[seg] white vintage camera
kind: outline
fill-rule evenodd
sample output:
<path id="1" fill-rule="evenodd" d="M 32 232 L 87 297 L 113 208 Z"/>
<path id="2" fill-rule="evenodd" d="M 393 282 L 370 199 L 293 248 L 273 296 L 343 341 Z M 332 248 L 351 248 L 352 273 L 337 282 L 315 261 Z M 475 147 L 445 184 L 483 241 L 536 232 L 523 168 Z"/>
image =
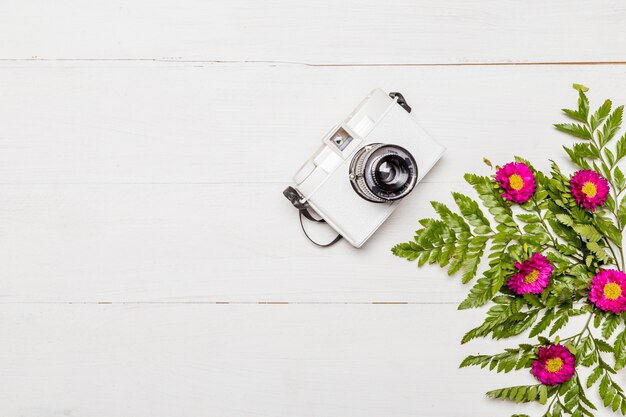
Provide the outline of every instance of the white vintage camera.
<path id="1" fill-rule="evenodd" d="M 286 188 L 284 194 L 308 219 L 313 219 L 306 210 L 312 209 L 341 236 L 355 247 L 361 247 L 392 213 L 400 201 L 410 193 L 440 158 L 446 148 L 433 140 L 416 122 L 410 114 L 411 109 L 400 92 L 388 94 L 377 88 L 341 123 L 330 131 L 323 139 L 323 145 L 300 169 L 294 177 L 295 186 Z"/>

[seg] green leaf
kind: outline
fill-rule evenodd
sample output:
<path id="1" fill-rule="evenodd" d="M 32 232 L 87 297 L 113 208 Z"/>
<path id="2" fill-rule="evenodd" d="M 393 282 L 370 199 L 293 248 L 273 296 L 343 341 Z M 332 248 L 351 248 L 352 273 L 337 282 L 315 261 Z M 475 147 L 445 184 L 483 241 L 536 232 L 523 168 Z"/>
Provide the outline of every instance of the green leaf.
<path id="1" fill-rule="evenodd" d="M 520 298 L 505 296 L 494 297 L 495 305 L 490 308 L 484 321 L 481 325 L 468 331 L 462 339 L 461 343 L 463 344 L 478 337 L 484 337 L 491 334 L 493 338 L 498 339 L 510 337 L 519 334 L 532 325 L 537 316 L 538 310 L 531 310 L 527 312 L 520 311 L 524 305 L 524 299 Z"/>
<path id="2" fill-rule="evenodd" d="M 533 214 L 518 214 L 516 217 L 526 223 L 538 223 L 541 221 L 539 217 L 537 215 Z"/>
<path id="3" fill-rule="evenodd" d="M 603 373 L 604 371 L 601 367 L 597 366 L 594 370 L 589 376 L 587 380 L 586 385 L 587 388 L 591 388 Z"/>
<path id="4" fill-rule="evenodd" d="M 605 373 L 601 381 L 599 388 L 600 397 L 602 398 L 604 406 L 613 409 L 615 412 L 617 409 L 624 408 L 623 404 L 626 402 L 626 397 L 624 396 L 622 388 L 611 379 L 609 373 Z"/>
<path id="5" fill-rule="evenodd" d="M 614 314 L 609 313 L 604 319 L 602 326 L 602 335 L 605 339 L 609 339 L 619 324 L 621 320 L 619 316 Z"/>
<path id="6" fill-rule="evenodd" d="M 574 221 L 568 214 L 560 213 L 559 213 L 555 215 L 555 216 L 558 221 L 563 224 L 570 227 L 574 225 Z"/>
<path id="7" fill-rule="evenodd" d="M 573 87 L 579 91 L 578 110 L 562 109 L 564 113 L 575 120 L 579 121 L 583 123 L 587 123 L 587 121 L 589 110 L 589 102 L 584 92 L 588 90 L 585 89 L 587 88 L 574 83 Z"/>
<path id="8" fill-rule="evenodd" d="M 490 363 L 492 357 L 487 355 L 470 355 L 465 358 L 458 367 L 462 368 L 470 366 L 479 366 L 484 367 Z"/>
<path id="9" fill-rule="evenodd" d="M 475 236 L 468 241 L 467 250 L 465 258 L 462 265 L 463 271 L 462 282 L 467 283 L 473 279 L 476 274 L 477 270 L 479 264 L 488 240 L 488 237 L 484 236 Z"/>
<path id="10" fill-rule="evenodd" d="M 620 221 L 622 224 L 626 224 L 626 197 L 621 200 L 618 210 L 618 217 Z"/>
<path id="11" fill-rule="evenodd" d="M 613 174 L 615 181 L 616 184 L 619 190 L 623 190 L 626 185 L 626 178 L 623 172 L 617 165 L 614 169 Z"/>
<path id="12" fill-rule="evenodd" d="M 469 226 L 461 216 L 453 212 L 444 204 L 432 200 L 431 205 L 439 215 L 445 224 L 450 228 L 457 234 L 469 234 L 470 230 Z"/>
<path id="13" fill-rule="evenodd" d="M 615 370 L 623 369 L 626 365 L 626 330 L 624 330 L 616 337 L 614 345 L 615 366 Z"/>
<path id="14" fill-rule="evenodd" d="M 454 192 L 452 194 L 455 201 L 461 213 L 469 223 L 473 226 L 490 226 L 488 219 L 484 215 L 479 206 L 478 203 L 469 197 L 460 193 Z"/>
<path id="15" fill-rule="evenodd" d="M 606 372 L 605 372 L 603 377 L 600 383 L 599 390 L 600 395 L 603 399 L 608 395 L 610 391 L 610 378 Z M 611 398 L 612 399 L 607 402 L 605 402 L 605 406 L 613 399 Z"/>
<path id="16" fill-rule="evenodd" d="M 569 321 L 570 311 L 569 307 L 565 307 L 567 308 L 563 308 L 557 313 L 556 317 L 557 317 L 550 331 L 550 336 L 554 335 L 557 331 L 564 327 L 568 322 Z"/>
<path id="17" fill-rule="evenodd" d="M 603 352 L 608 353 L 613 353 L 613 347 L 605 341 L 601 339 L 597 338 L 595 338 L 595 344 L 598 349 Z"/>
<path id="18" fill-rule="evenodd" d="M 589 140 L 593 139 L 591 133 L 587 127 L 579 124 L 568 123 L 566 124 L 555 124 L 556 129 L 560 131 L 582 139 Z"/>
<path id="19" fill-rule="evenodd" d="M 422 252 L 420 247 L 414 242 L 408 242 L 406 243 L 402 243 L 398 244 L 391 249 L 392 253 L 396 256 L 405 258 L 410 261 L 414 261 L 419 257 Z"/>
<path id="20" fill-rule="evenodd" d="M 504 388 L 490 391 L 485 394 L 491 399 L 511 400 L 517 403 L 534 401 L 530 399 L 530 392 L 534 389 L 534 397 L 536 397 L 537 385 L 533 385 L 531 386 L 517 386 Z"/>
<path id="21" fill-rule="evenodd" d="M 529 334 L 529 337 L 534 337 L 540 334 L 547 329 L 547 328 L 551 323 L 554 318 L 554 312 L 550 309 L 539 321 L 533 328 Z"/>
<path id="22" fill-rule="evenodd" d="M 419 221 L 424 227 L 416 232 L 414 241 L 405 243 L 398 244 L 392 248 L 392 253 L 397 256 L 405 258 L 410 261 L 418 260 L 418 266 L 422 266 L 427 263 L 438 263 L 441 268 L 446 266 L 450 263 L 449 271 L 455 268 L 460 268 L 467 252 L 469 243 L 466 239 L 472 235 L 465 233 L 457 234 L 449 228 L 446 222 L 430 219 L 423 219 Z M 465 240 L 458 240 L 460 236 Z"/>
<path id="23" fill-rule="evenodd" d="M 488 234 L 492 232 L 492 229 L 488 226 L 477 226 L 474 228 L 474 232 L 477 234 L 481 235 Z"/>
<path id="24" fill-rule="evenodd" d="M 605 217 L 596 216 L 594 223 L 601 233 L 608 237 L 612 242 L 621 247 L 622 243 L 622 232 L 614 225 L 612 221 Z"/>
<path id="25" fill-rule="evenodd" d="M 608 118 L 605 123 L 603 127 L 601 132 L 598 132 L 598 136 L 599 142 L 601 147 L 605 146 L 615 135 L 619 129 L 621 125 L 622 120 L 623 106 L 618 106 L 612 113 Z"/>
<path id="26" fill-rule="evenodd" d="M 613 166 L 615 162 L 615 157 L 612 152 L 608 148 L 604 148 L 604 154 L 606 162 L 608 162 L 608 166 Z M 605 169 L 605 170 L 608 174 L 610 171 L 611 170 Z"/>
<path id="27" fill-rule="evenodd" d="M 477 270 L 479 264 L 483 253 L 484 246 L 477 252 L 472 252 L 472 254 L 467 256 L 464 261 L 462 266 L 463 270 L 462 281 L 464 284 L 469 282 L 475 277 Z"/>
<path id="28" fill-rule="evenodd" d="M 540 404 L 545 405 L 547 402 L 548 395 L 547 388 L 545 385 L 541 385 L 539 388 L 539 400 Z"/>
<path id="29" fill-rule="evenodd" d="M 578 110 L 574 110 L 566 109 L 565 108 L 561 110 L 568 116 L 572 119 L 573 119 L 580 122 L 585 123 L 587 122 L 587 117 L 583 115 L 579 114 Z"/>
<path id="30" fill-rule="evenodd" d="M 619 139 L 616 144 L 616 159 L 619 160 L 626 156 L 626 134 L 623 134 Z"/>
<path id="31" fill-rule="evenodd" d="M 590 242 L 587 242 L 586 247 L 600 260 L 608 264 L 611 259 L 610 255 L 596 242 Z"/>
<path id="32" fill-rule="evenodd" d="M 602 234 L 593 226 L 588 224 L 575 224 L 572 228 L 582 237 L 591 242 L 597 242 L 602 238 Z"/>
<path id="33" fill-rule="evenodd" d="M 575 164 L 584 169 L 590 169 L 590 166 L 587 160 L 594 160 L 600 158 L 600 153 L 596 146 L 592 143 L 575 143 L 571 149 L 565 146 L 562 146 L 566 152 L 570 157 L 570 158 Z"/>
<path id="34" fill-rule="evenodd" d="M 494 188 L 494 183 L 490 178 L 471 174 L 465 174 L 464 178 L 477 192 L 484 206 L 488 208 L 489 212 L 494 216 L 494 218 L 499 224 L 497 228 L 500 232 L 504 232 L 517 229 L 517 226 L 512 217 L 512 211 L 506 201 L 502 198 L 498 189 Z"/>
<path id="35" fill-rule="evenodd" d="M 611 407 L 612 411 L 615 412 L 620 407 L 621 403 L 621 398 L 616 394 L 612 402 Z"/>
<path id="36" fill-rule="evenodd" d="M 590 123 L 592 130 L 595 130 L 606 118 L 610 113 L 612 104 L 611 100 L 607 99 L 594 114 L 590 119 Z"/>
<path id="37" fill-rule="evenodd" d="M 487 303 L 492 296 L 492 279 L 486 276 L 484 276 L 476 281 L 476 284 L 471 288 L 469 293 L 463 302 L 462 301 L 458 308 L 460 310 L 479 307 Z"/>
<path id="38" fill-rule="evenodd" d="M 581 84 L 574 83 L 572 86 L 574 89 L 578 90 L 581 94 L 581 96 L 585 96 L 582 93 L 586 92 L 590 89 L 589 88 Z"/>

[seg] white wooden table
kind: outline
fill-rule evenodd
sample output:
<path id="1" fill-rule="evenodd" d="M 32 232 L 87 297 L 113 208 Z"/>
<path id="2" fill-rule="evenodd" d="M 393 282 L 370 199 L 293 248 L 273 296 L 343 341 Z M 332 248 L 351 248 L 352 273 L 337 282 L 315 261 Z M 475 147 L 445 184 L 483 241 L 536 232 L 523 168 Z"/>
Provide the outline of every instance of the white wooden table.
<path id="1" fill-rule="evenodd" d="M 450 190 L 471 191 L 462 181 L 463 172 L 489 173 L 482 156 L 501 164 L 520 154 L 546 169 L 549 157 L 564 162 L 561 146 L 567 141 L 550 126 L 561 120 L 560 109 L 576 102 L 572 82 L 588 85 L 596 106 L 605 96 L 626 103 L 626 7 L 617 1 L 484 1 L 226 0 L 112 0 L 95 2 L 26 0 L 0 4 L 0 415 L 33 417 L 312 416 L 500 416 L 543 409 L 490 401 L 483 397 L 485 390 L 532 380 L 529 374 L 503 375 L 456 368 L 465 354 L 499 351 L 504 346 L 481 340 L 460 347 L 460 336 L 480 320 L 484 311 L 458 312 L 455 307 L 469 289 L 436 268 L 420 268 L 390 255 L 392 245 L 411 238 L 418 218 L 430 216 L 429 200 L 451 201 Z M 367 245 L 358 251 L 344 242 L 326 251 L 314 247 L 301 235 L 295 211 L 280 193 L 301 163 L 316 149 L 323 134 L 375 87 L 404 93 L 423 127 L 449 149 L 442 161 Z"/>

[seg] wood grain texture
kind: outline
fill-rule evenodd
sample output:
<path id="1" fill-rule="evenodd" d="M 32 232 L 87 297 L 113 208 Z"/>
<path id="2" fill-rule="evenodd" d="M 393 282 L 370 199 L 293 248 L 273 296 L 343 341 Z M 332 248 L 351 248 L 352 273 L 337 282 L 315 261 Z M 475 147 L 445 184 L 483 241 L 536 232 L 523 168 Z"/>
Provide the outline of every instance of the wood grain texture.
<path id="1" fill-rule="evenodd" d="M 483 156 L 499 164 L 518 154 L 534 161 L 540 169 L 548 167 L 547 155 L 563 162 L 561 145 L 570 140 L 556 132 L 551 124 L 564 120 L 559 109 L 576 103 L 576 92 L 569 86 L 576 81 L 593 87 L 589 95 L 598 103 L 608 95 L 618 103 L 626 102 L 625 66 L 462 67 L 320 68 L 278 65 L 217 65 L 125 63 L 80 63 L 1 63 L 0 74 L 4 80 L 0 105 L 0 179 L 2 183 L 269 183 L 286 184 L 302 163 L 316 151 L 324 134 L 350 112 L 372 88 L 381 87 L 391 91 L 402 91 L 413 107 L 417 119 L 429 133 L 448 148 L 443 159 L 424 181 L 428 182 L 461 182 L 463 173 L 484 169 Z"/>
<path id="2" fill-rule="evenodd" d="M 461 334 L 480 322 L 484 310 L 458 312 L 456 306 L 468 289 L 437 268 L 422 268 L 391 256 L 391 245 L 410 239 L 420 217 L 431 216 L 430 199 L 451 203 L 450 191 L 473 192 L 461 179 L 464 172 L 490 173 L 481 158 L 503 163 L 520 154 L 544 170 L 550 157 L 567 166 L 560 147 L 569 141 L 550 126 L 563 119 L 558 110 L 575 102 L 572 81 L 588 85 L 595 105 L 607 97 L 626 103 L 625 6 L 609 0 L 573 1 L 355 1 L 144 0 L 95 2 L 27 0 L 0 5 L 0 329 L 0 416 L 38 417 L 266 416 L 270 417 L 395 416 L 445 417 L 510 415 L 515 412 L 540 413 L 541 407 L 516 407 L 484 398 L 487 389 L 533 381 L 527 372 L 503 375 L 456 368 L 466 354 L 499 352 L 508 345 L 482 339 L 460 347 Z M 342 242 L 328 251 L 315 248 L 302 236 L 295 211 L 280 193 L 302 162 L 316 149 L 323 134 L 375 87 L 404 92 L 422 126 L 449 149 L 441 161 L 363 249 L 357 250 Z M 324 228 L 311 231 L 322 239 L 331 236 Z"/>
<path id="3" fill-rule="evenodd" d="M 268 61 L 302 62 L 319 64 L 388 63 L 427 63 L 609 61 L 626 61 L 626 41 L 623 30 L 626 8 L 619 2 L 607 0 L 593 1 L 547 1 L 484 0 L 477 2 L 419 0 L 366 1 L 346 0 L 275 0 L 260 2 L 241 0 L 132 1 L 118 0 L 86 3 L 74 0 L 54 1 L 30 0 L 0 5 L 0 24 L 4 37 L 0 59 L 134 59 Z"/>
<path id="4" fill-rule="evenodd" d="M 3 322 L 3 342 L 0 346 L 0 387 L 4 399 L 0 404 L 0 414 L 7 416 L 52 417 L 60 416 L 121 417 L 149 416 L 156 417 L 214 415 L 224 417 L 247 416 L 402 416 L 453 417 L 464 415 L 467 409 L 479 410 L 482 417 L 509 415 L 515 410 L 537 410 L 541 407 L 515 407 L 494 400 L 485 405 L 483 393 L 499 384 L 533 382 L 529 374 L 485 376 L 484 371 L 473 369 L 457 370 L 463 355 L 493 351 L 503 346 L 480 341 L 464 348 L 458 346 L 465 322 L 479 319 L 479 312 L 459 313 L 452 306 L 314 305 L 263 306 L 251 305 L 63 305 L 15 306 L 1 305 L 0 312 Z M 455 392 L 453 402 L 446 392 Z"/>
<path id="5" fill-rule="evenodd" d="M 6 185 L 0 187 L 0 211 L 5 221 L 0 228 L 0 251 L 3 255 L 1 301 L 93 301 L 121 301 L 340 302 L 460 302 L 466 289 L 437 268 L 417 269 L 416 265 L 392 256 L 390 249 L 396 243 L 410 239 L 417 224 L 417 213 L 429 214 L 428 200 L 432 198 L 448 200 L 447 193 L 430 184 L 420 185 L 417 191 L 427 197 L 408 201 L 360 251 L 343 242 L 331 250 L 323 251 L 309 243 L 302 234 L 295 210 L 281 194 L 281 188 L 275 184 L 111 185 Z M 311 225 L 311 233 L 322 241 L 333 238 L 326 227 Z"/>
<path id="6" fill-rule="evenodd" d="M 2 302 L 152 301 L 365 303 L 370 302 L 458 303 L 469 289 L 437 268 L 419 268 L 391 255 L 390 247 L 411 238 L 420 218 L 432 215 L 431 199 L 451 203 L 450 190 L 474 193 L 462 180 L 463 172 L 491 173 L 481 160 L 484 155 L 496 163 L 508 162 L 516 153 L 530 159 L 540 168 L 548 168 L 548 156 L 563 162 L 561 146 L 571 140 L 555 131 L 551 123 L 562 120 L 559 109 L 576 101 L 568 82 L 577 80 L 593 87 L 590 96 L 597 101 L 610 93 L 617 102 L 626 102 L 625 78 L 620 67 L 430 68 L 310 68 L 301 66 L 153 64 L 28 64 L 5 64 L 1 71 L 8 84 L 1 99 L 0 210 L 5 220 L 0 228 Z M 301 233 L 295 211 L 281 194 L 299 165 L 319 146 L 321 136 L 355 106 L 369 88 L 386 83 L 404 92 L 425 128 L 448 148 L 443 160 L 363 249 L 357 251 L 345 243 L 325 252 L 311 245 Z M 322 241 L 332 238 L 325 228 L 312 230 Z"/>

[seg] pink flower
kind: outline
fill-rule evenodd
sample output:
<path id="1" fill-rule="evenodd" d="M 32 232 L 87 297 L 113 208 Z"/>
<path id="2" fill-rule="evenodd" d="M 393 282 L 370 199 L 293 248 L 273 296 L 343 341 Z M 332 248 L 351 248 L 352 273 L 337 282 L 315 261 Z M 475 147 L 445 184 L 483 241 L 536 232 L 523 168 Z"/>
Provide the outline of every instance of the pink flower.
<path id="1" fill-rule="evenodd" d="M 586 209 L 595 210 L 597 206 L 602 206 L 606 200 L 610 190 L 607 180 L 593 170 L 580 170 L 575 173 L 571 179 L 570 182 L 571 191 L 578 204 L 582 206 Z"/>
<path id="2" fill-rule="evenodd" d="M 589 299 L 598 309 L 615 313 L 620 313 L 626 310 L 626 274 L 620 271 L 619 270 L 602 270 L 592 278 Z"/>
<path id="3" fill-rule="evenodd" d="M 496 173 L 496 180 L 504 191 L 501 196 L 507 200 L 520 204 L 524 203 L 532 197 L 536 188 L 536 183 L 535 178 L 531 170 L 526 164 L 519 162 L 511 162 L 498 169 Z"/>
<path id="4" fill-rule="evenodd" d="M 529 259 L 521 263 L 516 263 L 515 266 L 519 271 L 510 278 L 507 284 L 509 289 L 519 295 L 527 293 L 540 294 L 549 284 L 549 279 L 554 269 L 546 257 L 539 253 L 535 252 Z"/>
<path id="5" fill-rule="evenodd" d="M 532 374 L 543 384 L 552 386 L 566 382 L 575 374 L 575 356 L 570 352 L 568 348 L 559 344 L 553 345 L 539 348 L 538 353 L 538 359 L 532 363 Z"/>

